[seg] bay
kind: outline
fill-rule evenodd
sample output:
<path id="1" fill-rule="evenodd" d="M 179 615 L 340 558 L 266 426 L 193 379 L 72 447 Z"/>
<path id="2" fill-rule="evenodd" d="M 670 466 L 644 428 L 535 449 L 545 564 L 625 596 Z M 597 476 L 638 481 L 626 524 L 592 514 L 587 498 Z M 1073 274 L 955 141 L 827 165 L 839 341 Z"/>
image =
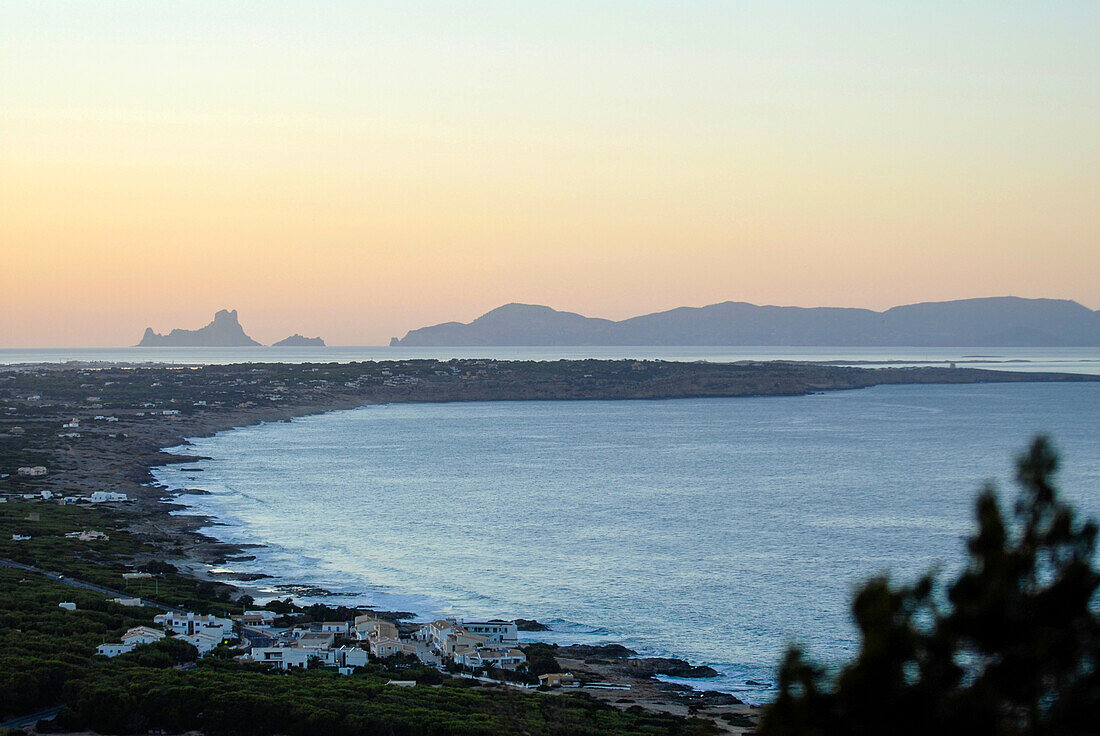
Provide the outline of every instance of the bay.
<path id="1" fill-rule="evenodd" d="M 1049 432 L 1063 456 L 1062 487 L 1081 510 L 1100 517 L 1100 384 L 1024 384 L 885 386 L 810 396 L 652 401 L 487 402 L 374 406 L 229 431 L 180 449 L 212 460 L 157 470 L 157 480 L 171 488 L 203 487 L 210 495 L 181 495 L 189 511 L 219 518 L 206 532 L 229 542 L 264 544 L 255 561 L 235 563 L 234 570 L 273 574 L 272 582 L 320 585 L 338 595 L 329 602 L 353 602 L 414 611 L 423 618 L 439 615 L 537 618 L 554 628 L 536 638 L 562 642 L 621 642 L 643 653 L 677 656 L 719 669 L 721 677 L 690 684 L 735 692 L 751 703 L 766 700 L 772 691 L 746 681 L 770 682 L 785 645 L 798 641 L 823 661 L 835 663 L 852 656 L 857 640 L 847 612 L 851 593 L 860 582 L 883 571 L 907 581 L 934 564 L 949 572 L 961 563 L 975 493 L 991 477 L 1011 499 L 1013 460 L 1036 432 Z"/>

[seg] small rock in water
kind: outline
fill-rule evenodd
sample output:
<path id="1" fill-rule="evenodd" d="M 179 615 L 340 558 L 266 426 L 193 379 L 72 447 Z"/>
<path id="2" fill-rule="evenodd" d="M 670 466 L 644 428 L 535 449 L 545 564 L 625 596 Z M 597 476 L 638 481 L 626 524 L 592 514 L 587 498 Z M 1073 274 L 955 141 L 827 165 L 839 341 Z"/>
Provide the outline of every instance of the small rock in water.
<path id="1" fill-rule="evenodd" d="M 576 644 L 557 648 L 556 653 L 567 657 L 587 658 L 624 659 L 638 653 L 620 644 L 592 645 Z"/>
<path id="2" fill-rule="evenodd" d="M 696 678 L 705 678 L 718 676 L 719 672 L 708 666 L 693 666 L 684 660 L 673 658 L 649 657 L 626 660 L 626 669 L 632 674 L 644 676 L 664 675 L 673 677 Z"/>
<path id="3" fill-rule="evenodd" d="M 531 620 L 519 618 L 514 621 L 519 631 L 549 631 L 550 627 L 535 620 Z"/>

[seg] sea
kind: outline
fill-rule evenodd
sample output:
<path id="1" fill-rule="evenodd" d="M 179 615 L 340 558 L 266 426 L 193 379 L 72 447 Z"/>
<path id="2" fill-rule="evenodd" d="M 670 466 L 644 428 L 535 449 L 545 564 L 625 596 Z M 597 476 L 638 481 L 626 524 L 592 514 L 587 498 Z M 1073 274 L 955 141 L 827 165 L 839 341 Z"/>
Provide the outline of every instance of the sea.
<path id="1" fill-rule="evenodd" d="M 0 365 L 86 363 L 155 363 L 188 365 L 246 363 L 250 362 L 331 363 L 418 359 L 487 358 L 505 360 L 622 359 L 725 362 L 774 360 L 828 362 L 843 365 L 893 366 L 950 365 L 1001 370 L 1067 372 L 1100 374 L 1100 347 L 1048 348 L 960 347 L 937 348 L 919 347 L 792 347 L 758 346 L 715 347 L 704 346 L 528 347 L 440 347 L 334 346 L 322 348 L 259 347 L 211 348 L 182 347 L 178 348 L 101 347 L 93 348 L 0 348 Z"/>
<path id="2" fill-rule="evenodd" d="M 675 656 L 719 670 L 718 678 L 675 682 L 734 693 L 749 703 L 773 698 L 777 664 L 788 646 L 798 643 L 818 661 L 834 667 L 853 656 L 859 644 L 850 615 L 850 598 L 861 582 L 883 573 L 903 583 L 932 568 L 947 578 L 962 565 L 978 488 L 993 481 L 1011 509 L 1014 461 L 1038 432 L 1049 435 L 1062 456 L 1059 485 L 1081 512 L 1100 518 L 1100 383 L 885 386 L 796 397 L 678 399 L 655 401 L 541 401 L 379 405 L 236 429 L 175 449 L 210 459 L 156 469 L 155 476 L 187 506 L 181 513 L 210 516 L 206 533 L 228 542 L 255 544 L 255 559 L 230 561 L 228 571 L 272 575 L 259 583 L 270 596 L 283 596 L 290 585 L 317 586 L 333 595 L 302 598 L 411 611 L 421 620 L 442 616 L 538 619 L 552 629 L 523 637 L 561 643 L 621 643 L 645 655 Z M 860 353 L 859 360 L 912 358 L 892 351 Z M 1057 350 L 1027 358 L 1045 366 L 1056 361 Z M 921 356 L 962 360 L 971 350 Z M 982 353 L 1009 361 L 1011 350 Z"/>

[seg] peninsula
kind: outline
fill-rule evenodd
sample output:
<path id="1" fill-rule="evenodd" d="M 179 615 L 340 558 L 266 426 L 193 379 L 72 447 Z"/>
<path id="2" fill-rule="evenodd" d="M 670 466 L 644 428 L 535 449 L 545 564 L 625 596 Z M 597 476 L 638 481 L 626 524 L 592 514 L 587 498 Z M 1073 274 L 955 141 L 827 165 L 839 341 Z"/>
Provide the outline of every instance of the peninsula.
<path id="1" fill-rule="evenodd" d="M 214 319 L 204 327 L 194 330 L 174 329 L 166 336 L 153 331 L 151 327 L 147 328 L 137 347 L 236 347 L 259 346 L 260 344 L 245 333 L 238 320 L 237 310 L 220 310 L 214 315 Z"/>
<path id="2" fill-rule="evenodd" d="M 684 307 L 618 321 L 592 318 L 539 305 L 509 304 L 490 311 L 469 323 L 449 322 L 410 331 L 402 338 L 392 338 L 391 346 L 889 346 L 942 347 L 979 346 L 1023 347 L 1100 346 L 1100 313 L 1068 300 L 1001 297 L 906 305 L 879 312 L 866 309 L 759 306 L 742 302 L 726 302 L 697 308 Z"/>

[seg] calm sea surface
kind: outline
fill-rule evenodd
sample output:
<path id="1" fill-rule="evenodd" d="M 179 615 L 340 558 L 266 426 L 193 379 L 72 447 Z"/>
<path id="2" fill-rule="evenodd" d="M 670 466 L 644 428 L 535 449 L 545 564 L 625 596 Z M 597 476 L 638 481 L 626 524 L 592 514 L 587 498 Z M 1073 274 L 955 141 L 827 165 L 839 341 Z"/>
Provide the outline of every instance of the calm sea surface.
<path id="1" fill-rule="evenodd" d="M 368 346 L 362 347 L 290 348 L 257 347 L 235 348 L 0 348 L 0 364 L 87 362 L 214 364 L 257 362 L 345 362 L 417 359 L 490 358 L 506 360 L 609 359 L 648 359 L 725 362 L 744 360 L 832 361 L 847 364 L 914 365 L 955 363 L 961 366 L 1009 370 L 1100 373 L 1100 348 L 998 348 L 994 347 L 932 348 L 890 347 L 865 348 L 853 347 L 777 347 L 773 346 L 699 347 L 642 346 L 636 347 L 452 347 L 417 348 Z"/>
<path id="2" fill-rule="evenodd" d="M 855 584 L 882 570 L 906 580 L 933 564 L 959 565 L 976 488 L 991 477 L 1012 494 L 1012 460 L 1035 432 L 1049 432 L 1063 454 L 1062 488 L 1083 510 L 1100 517 L 1100 384 L 889 386 L 803 397 L 602 402 L 512 402 L 378 406 L 235 430 L 195 442 L 186 452 L 210 456 L 201 473 L 173 467 L 158 470 L 158 479 L 172 488 L 203 487 L 212 495 L 183 495 L 192 512 L 213 515 L 225 523 L 208 531 L 225 540 L 266 544 L 255 562 L 234 563 L 233 570 L 270 572 L 273 583 L 315 583 L 353 601 L 429 614 L 538 618 L 555 629 L 543 639 L 565 642 L 622 642 L 644 653 L 673 655 L 720 669 L 722 677 L 696 684 L 738 692 L 750 702 L 768 699 L 768 689 L 746 686 L 746 680 L 770 681 L 786 643 L 798 640 L 820 659 L 835 662 L 851 655 L 855 640 L 846 605 Z"/>

